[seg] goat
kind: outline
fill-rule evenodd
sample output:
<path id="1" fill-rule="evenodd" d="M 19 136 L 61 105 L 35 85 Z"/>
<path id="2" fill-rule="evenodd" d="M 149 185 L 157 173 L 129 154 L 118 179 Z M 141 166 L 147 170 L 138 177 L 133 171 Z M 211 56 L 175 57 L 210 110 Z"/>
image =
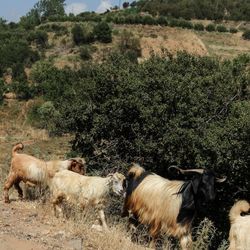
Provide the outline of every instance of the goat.
<path id="1" fill-rule="evenodd" d="M 151 248 L 155 245 L 155 241 L 161 232 L 178 238 L 183 250 L 189 249 L 192 245 L 191 230 L 191 225 L 199 205 L 203 200 L 210 201 L 214 200 L 215 194 L 214 181 L 221 182 L 225 181 L 225 178 L 221 179 L 216 178 L 214 172 L 210 170 L 198 169 L 183 170 L 174 166 L 183 174 L 189 172 L 198 173 L 189 181 L 183 181 L 169 180 L 153 173 L 148 172 L 135 163 L 128 172 L 126 179 L 126 194 L 124 204 L 123 212 L 122 216 L 128 216 L 130 211 L 140 223 L 149 225 L 149 232 L 152 238 L 150 244 Z"/>
<path id="2" fill-rule="evenodd" d="M 250 248 L 250 234 L 250 204 L 245 200 L 240 200 L 234 204 L 229 213 L 229 215 L 231 226 L 229 234 L 229 239 L 230 243 L 229 250 L 249 250 Z M 244 213 L 246 214 L 244 217 Z"/>
<path id="3" fill-rule="evenodd" d="M 30 155 L 17 153 L 18 150 L 22 150 L 25 146 L 21 143 L 17 143 L 12 149 L 12 157 L 10 170 L 6 181 L 4 185 L 4 199 L 6 203 L 10 203 L 8 192 L 10 188 L 14 185 L 15 188 L 18 192 L 19 198 L 23 199 L 23 191 L 19 185 L 21 181 L 30 185 L 42 184 L 46 184 L 48 178 L 53 177 L 55 173 L 61 170 L 66 169 L 76 172 L 80 174 L 85 174 L 86 169 L 85 164 L 85 160 L 82 158 L 74 158 L 66 160 L 60 160 L 44 161 L 34 157 Z"/>
<path id="4" fill-rule="evenodd" d="M 65 200 L 70 203 L 80 205 L 83 210 L 87 205 L 91 205 L 98 208 L 99 212 L 99 216 L 104 229 L 108 229 L 105 219 L 105 217 L 103 209 L 108 195 L 112 191 L 118 195 L 122 193 L 124 189 L 123 184 L 125 180 L 125 176 L 117 172 L 113 174 L 109 174 L 107 177 L 89 176 L 82 176 L 67 170 L 63 170 L 55 174 L 55 175 L 50 181 L 49 185 L 51 193 L 52 198 L 52 202 L 54 210 L 54 213 L 57 217 L 57 211 L 63 211 L 60 207 L 61 202 Z"/>

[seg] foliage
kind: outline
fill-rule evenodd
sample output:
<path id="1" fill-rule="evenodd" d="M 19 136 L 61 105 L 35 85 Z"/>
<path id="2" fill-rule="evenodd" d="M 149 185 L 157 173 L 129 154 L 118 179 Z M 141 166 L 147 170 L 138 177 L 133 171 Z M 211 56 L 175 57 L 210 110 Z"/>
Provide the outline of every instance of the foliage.
<path id="1" fill-rule="evenodd" d="M 44 103 L 37 109 L 37 113 L 39 117 L 40 122 L 39 123 L 42 129 L 43 128 L 47 129 L 52 132 L 53 132 L 54 128 L 55 120 L 57 120 L 58 119 L 60 115 L 58 111 L 55 108 L 52 102 L 48 101 Z"/>
<path id="2" fill-rule="evenodd" d="M 72 36 L 73 40 L 76 45 L 84 44 L 93 42 L 94 41 L 94 37 L 93 28 L 87 24 L 83 25 L 85 26 L 78 25 L 80 24 L 75 24 L 75 25 L 72 29 Z"/>
<path id="3" fill-rule="evenodd" d="M 171 16 L 176 18 L 195 19 L 224 20 L 222 19 L 233 20 L 250 20 L 250 4 L 248 1 L 234 0 L 221 1 L 207 0 L 200 1 L 200 0 L 187 1 L 185 0 L 174 1 L 170 0 L 141 0 L 136 2 L 136 7 L 139 11 L 148 12 L 153 15 L 158 15 L 156 14 Z"/>
<path id="4" fill-rule="evenodd" d="M 137 58 L 141 56 L 141 50 L 140 39 L 137 37 L 131 32 L 125 29 L 124 29 L 120 35 L 120 39 L 118 43 L 118 48 L 121 53 L 127 55 L 130 59 L 132 61 L 137 62 Z"/>
<path id="5" fill-rule="evenodd" d="M 17 37 L 10 36 L 8 39 L 4 38 L 2 40 L 0 39 L 2 42 L 0 46 L 0 55 L 1 75 L 8 68 L 12 68 L 13 75 L 11 75 L 15 78 L 25 78 L 24 67 L 28 65 L 29 65 L 39 59 L 39 57 L 38 53 L 31 50 L 28 45 L 26 41 Z"/>
<path id="6" fill-rule="evenodd" d="M 48 36 L 47 32 L 39 30 L 35 30 L 37 31 L 33 31 L 29 32 L 28 37 L 27 35 L 27 40 L 30 42 L 34 42 L 39 46 L 42 48 L 46 48 L 48 41 Z"/>
<path id="7" fill-rule="evenodd" d="M 214 228 L 213 222 L 205 218 L 198 226 L 197 228 L 194 228 L 196 238 L 193 244 L 192 249 L 195 250 L 206 250 L 210 248 L 208 247 L 212 245 L 212 241 L 215 235 L 216 231 L 215 226 Z"/>
<path id="8" fill-rule="evenodd" d="M 218 25 L 216 28 L 217 31 L 220 32 L 228 32 L 227 28 L 226 27 L 222 25 Z"/>
<path id="9" fill-rule="evenodd" d="M 19 82 L 15 82 L 11 84 L 11 87 L 13 91 L 16 95 L 18 99 L 23 100 L 27 100 L 33 97 L 34 93 L 33 92 L 33 88 L 26 82 L 28 81 L 21 81 Z"/>
<path id="10" fill-rule="evenodd" d="M 239 31 L 235 28 L 231 27 L 229 30 L 230 33 L 237 33 Z"/>
<path id="11" fill-rule="evenodd" d="M 92 52 L 90 47 L 88 46 L 83 46 L 81 47 L 80 48 L 80 56 L 82 60 L 88 60 L 92 59 L 92 57 L 91 52 Z"/>
<path id="12" fill-rule="evenodd" d="M 250 40 L 250 30 L 248 30 L 244 31 L 244 33 L 242 35 L 242 37 L 246 40 Z"/>
<path id="13" fill-rule="evenodd" d="M 212 32 L 216 30 L 216 28 L 214 24 L 208 24 L 205 28 L 208 32 Z"/>
<path id="14" fill-rule="evenodd" d="M 104 22 L 101 22 L 97 24 L 94 28 L 94 34 L 96 38 L 96 40 L 97 40 L 104 43 L 108 43 L 112 42 L 112 30 L 110 26 L 109 27 L 108 23 Z"/>
<path id="15" fill-rule="evenodd" d="M 194 24 L 194 29 L 199 31 L 203 31 L 204 29 L 204 25 L 201 23 L 198 23 Z"/>
<path id="16" fill-rule="evenodd" d="M 20 25 L 26 29 L 26 30 L 30 30 L 34 28 L 34 27 L 39 25 L 41 22 L 40 16 L 38 10 L 33 8 L 34 9 L 32 9 L 24 16 L 20 18 Z"/>
<path id="17" fill-rule="evenodd" d="M 65 15 L 64 7 L 65 3 L 65 0 L 38 0 L 40 1 L 36 3 L 33 9 L 37 11 L 38 12 L 40 17 L 45 19 L 52 16 L 61 16 Z"/>

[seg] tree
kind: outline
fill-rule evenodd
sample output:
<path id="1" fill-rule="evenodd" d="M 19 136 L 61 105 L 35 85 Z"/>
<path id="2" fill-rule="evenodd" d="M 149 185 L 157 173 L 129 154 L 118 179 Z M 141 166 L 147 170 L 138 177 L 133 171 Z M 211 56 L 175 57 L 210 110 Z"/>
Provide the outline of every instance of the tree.
<path id="1" fill-rule="evenodd" d="M 112 42 L 112 30 L 108 24 L 109 23 L 103 22 L 101 22 L 97 24 L 94 28 L 94 35 L 95 35 L 97 40 L 104 43 L 108 43 Z"/>
<path id="2" fill-rule="evenodd" d="M 123 5 L 124 10 L 125 9 L 129 7 L 130 3 L 129 5 L 129 2 L 124 2 Z"/>
<path id="3" fill-rule="evenodd" d="M 65 15 L 64 4 L 65 6 L 65 0 L 40 0 L 40 1 L 36 3 L 33 9 L 37 11 L 41 19 L 42 18 L 46 18 L 57 15 L 57 16 L 61 16 Z"/>
<path id="4" fill-rule="evenodd" d="M 30 10 L 26 15 L 26 16 L 21 17 L 20 20 L 20 25 L 24 27 L 26 29 L 33 29 L 33 28 L 41 23 L 41 17 L 37 9 L 34 8 Z"/>

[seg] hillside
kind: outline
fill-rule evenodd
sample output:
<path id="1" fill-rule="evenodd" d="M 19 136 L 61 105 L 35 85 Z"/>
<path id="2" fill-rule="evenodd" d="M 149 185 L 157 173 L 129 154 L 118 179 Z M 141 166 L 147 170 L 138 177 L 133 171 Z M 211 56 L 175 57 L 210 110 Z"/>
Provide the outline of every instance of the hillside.
<path id="1" fill-rule="evenodd" d="M 199 217 L 193 222 L 194 250 L 226 249 L 229 229 L 228 211 L 236 199 L 249 199 L 250 179 L 249 163 L 250 99 L 250 22 L 238 18 L 236 10 L 234 21 L 225 17 L 214 20 L 203 20 L 196 15 L 186 19 L 173 15 L 161 15 L 132 8 L 121 10 L 113 9 L 103 14 L 86 12 L 76 15 L 64 13 L 63 8 L 56 14 L 44 11 L 42 6 L 36 6 L 17 23 L 7 23 L 0 19 L 0 184 L 2 188 L 9 171 L 12 146 L 18 142 L 25 142 L 24 152 L 45 160 L 62 159 L 78 156 L 87 158 L 87 175 L 105 175 L 115 169 L 126 174 L 131 162 L 137 162 L 147 170 L 172 179 L 169 167 L 175 165 L 184 168 L 202 168 L 214 170 L 218 176 L 227 176 L 227 182 L 217 187 L 217 195 L 215 201 L 199 211 Z M 120 216 L 123 198 L 112 198 L 106 209 L 110 232 L 106 233 L 89 229 L 97 222 L 92 210 L 84 212 L 75 207 L 69 208 L 64 204 L 69 218 L 54 218 L 47 190 L 28 188 L 26 200 L 19 201 L 13 187 L 10 192 L 11 204 L 4 204 L 0 188 L 0 250 L 21 248 L 25 249 L 145 249 L 149 240 L 147 227 L 139 226 L 135 234 L 127 229 L 127 219 Z M 177 241 L 164 235 L 160 240 L 166 249 L 179 249 Z M 221 6 L 217 6 L 218 14 L 223 13 Z M 50 0 L 38 2 L 46 4 Z"/>
<path id="2" fill-rule="evenodd" d="M 121 34 L 125 29 L 130 31 L 136 37 L 139 39 L 141 50 L 141 55 L 139 60 L 143 60 L 149 58 L 152 53 L 161 55 L 164 50 L 174 54 L 181 51 L 186 51 L 191 54 L 205 56 L 214 56 L 223 59 L 231 59 L 243 53 L 250 53 L 250 42 L 242 38 L 242 32 L 232 33 L 209 32 L 203 31 L 198 31 L 180 28 L 149 25 L 123 25 L 115 24 L 112 26 L 113 30 L 113 39 L 112 43 L 105 44 L 96 42 L 89 45 L 95 49 L 92 55 L 94 61 L 100 61 L 103 56 L 113 50 L 117 49 L 121 40 Z M 70 35 L 70 31 L 74 25 L 74 23 L 67 22 L 69 23 L 56 23 L 60 26 L 67 27 L 69 34 L 57 37 L 56 33 L 50 32 L 49 35 L 49 45 L 45 52 L 46 58 L 53 61 L 57 67 L 62 68 L 65 66 L 69 66 L 73 68 L 79 68 L 79 66 L 83 61 L 80 57 L 79 47 L 74 45 Z"/>

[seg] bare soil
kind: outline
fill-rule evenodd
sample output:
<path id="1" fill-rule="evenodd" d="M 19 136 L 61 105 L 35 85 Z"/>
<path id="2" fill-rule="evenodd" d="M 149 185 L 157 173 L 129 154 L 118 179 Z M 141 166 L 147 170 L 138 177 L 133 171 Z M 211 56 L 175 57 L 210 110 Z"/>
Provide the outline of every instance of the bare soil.
<path id="1" fill-rule="evenodd" d="M 63 223 L 50 217 L 50 216 L 38 211 L 36 202 L 13 201 L 9 204 L 5 204 L 1 200 L 0 205 L 0 250 L 12 250 L 20 249 L 18 250 L 45 249 L 81 249 L 83 240 L 74 236 L 67 228 L 67 223 Z"/>

